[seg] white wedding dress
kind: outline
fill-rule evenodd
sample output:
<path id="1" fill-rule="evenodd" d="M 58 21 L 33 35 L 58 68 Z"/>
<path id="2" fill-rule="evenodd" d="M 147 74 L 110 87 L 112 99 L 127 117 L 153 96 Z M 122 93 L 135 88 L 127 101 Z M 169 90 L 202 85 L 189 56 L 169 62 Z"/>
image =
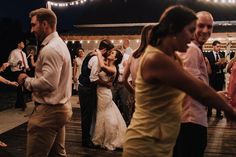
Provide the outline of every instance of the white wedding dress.
<path id="1" fill-rule="evenodd" d="M 109 89 L 105 87 L 98 86 L 97 89 L 97 96 L 98 100 L 97 103 L 97 107 L 96 120 L 93 132 L 92 133 L 92 141 L 95 145 L 99 145 L 103 148 L 110 150 L 114 150 L 117 148 L 122 148 L 123 143 L 126 130 L 127 129 L 126 124 L 119 110 L 114 102 L 113 103 L 111 89 Z M 113 77 L 111 76 L 107 76 L 105 72 L 100 72 L 99 75 L 102 80 L 106 81 L 110 81 Z"/>

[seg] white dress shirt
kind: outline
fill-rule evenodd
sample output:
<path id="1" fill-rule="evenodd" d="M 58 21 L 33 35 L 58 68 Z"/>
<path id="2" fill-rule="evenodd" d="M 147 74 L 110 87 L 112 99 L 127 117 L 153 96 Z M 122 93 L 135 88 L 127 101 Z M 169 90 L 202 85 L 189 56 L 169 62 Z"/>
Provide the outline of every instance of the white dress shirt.
<path id="1" fill-rule="evenodd" d="M 125 53 L 124 52 L 123 57 L 121 62 L 118 66 L 119 68 L 119 71 L 118 82 L 122 82 L 123 80 L 124 69 L 126 65 L 126 64 L 128 61 L 130 55 L 129 55 Z M 129 77 L 128 80 L 131 80 L 131 77 Z"/>
<path id="2" fill-rule="evenodd" d="M 101 68 L 99 63 L 98 58 L 97 56 L 93 56 L 93 58 L 92 56 L 88 63 L 88 68 L 91 69 L 91 72 L 89 77 L 91 82 L 94 82 L 98 80 L 99 78 L 98 73 L 100 72 Z"/>
<path id="3" fill-rule="evenodd" d="M 28 69 L 29 67 L 28 62 L 26 56 L 26 55 L 22 50 L 17 48 L 18 49 L 14 49 L 13 52 L 12 50 L 9 56 L 8 62 L 9 62 L 11 69 L 12 72 L 20 71 L 24 69 Z M 19 61 L 21 61 L 21 64 L 19 64 Z M 24 64 L 25 62 L 25 66 Z"/>
<path id="4" fill-rule="evenodd" d="M 40 52 L 36 63 L 35 72 L 35 78 L 27 77 L 24 84 L 27 89 L 32 92 L 33 99 L 35 102 L 48 104 L 53 105 L 60 104 L 64 104 L 70 100 L 72 88 L 72 69 L 70 53 L 66 45 L 63 41 L 59 36 L 57 32 L 54 32 L 47 36 L 42 43 L 43 47 Z"/>
<path id="5" fill-rule="evenodd" d="M 128 46 L 125 50 L 124 48 L 124 54 L 130 55 L 129 56 L 133 54 L 133 50 L 129 47 Z"/>
<path id="6" fill-rule="evenodd" d="M 216 62 L 221 58 L 219 54 L 219 52 L 217 52 L 213 51 L 213 52 L 215 59 Z"/>

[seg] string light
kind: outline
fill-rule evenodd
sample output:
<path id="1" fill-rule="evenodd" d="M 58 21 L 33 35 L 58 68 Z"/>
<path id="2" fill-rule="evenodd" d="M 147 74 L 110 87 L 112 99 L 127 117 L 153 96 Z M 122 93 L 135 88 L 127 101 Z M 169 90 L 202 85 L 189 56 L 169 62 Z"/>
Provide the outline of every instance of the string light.
<path id="1" fill-rule="evenodd" d="M 83 3 L 87 2 L 87 0 L 74 0 L 76 1 L 66 2 L 59 2 L 47 1 L 47 7 L 50 8 L 53 6 L 54 7 L 65 7 L 78 5 L 85 4 Z"/>
<path id="2" fill-rule="evenodd" d="M 201 1 L 210 2 L 217 3 L 230 4 L 236 4 L 236 0 L 198 0 Z"/>

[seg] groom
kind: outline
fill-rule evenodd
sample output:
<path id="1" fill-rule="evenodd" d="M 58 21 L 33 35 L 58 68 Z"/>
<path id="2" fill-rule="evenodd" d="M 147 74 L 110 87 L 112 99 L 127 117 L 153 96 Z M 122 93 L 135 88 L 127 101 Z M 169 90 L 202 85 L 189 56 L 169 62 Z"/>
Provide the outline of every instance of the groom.
<path id="1" fill-rule="evenodd" d="M 97 84 L 99 84 L 103 86 L 109 86 L 108 84 L 100 79 L 99 80 L 98 74 L 100 71 L 100 67 L 97 56 L 95 56 L 91 51 L 85 58 L 82 64 L 81 74 L 79 77 L 79 82 L 80 84 L 78 89 L 79 91 L 79 95 L 81 111 L 81 118 L 82 138 L 82 146 L 90 148 L 95 148 L 95 145 L 92 143 L 91 138 L 90 131 L 91 127 L 92 119 L 96 112 L 97 100 L 97 93 L 96 88 Z M 99 45 L 99 49 L 104 57 L 106 58 L 107 54 L 110 50 L 114 48 L 114 46 L 111 42 L 111 41 L 105 39 L 101 41 Z"/>

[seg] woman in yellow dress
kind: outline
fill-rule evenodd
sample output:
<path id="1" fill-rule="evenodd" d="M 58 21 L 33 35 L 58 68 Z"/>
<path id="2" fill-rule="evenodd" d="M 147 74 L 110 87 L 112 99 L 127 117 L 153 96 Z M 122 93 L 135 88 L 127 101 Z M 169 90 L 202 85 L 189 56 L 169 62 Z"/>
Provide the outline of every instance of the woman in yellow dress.
<path id="1" fill-rule="evenodd" d="M 187 46 L 192 40 L 195 29 L 197 17 L 191 9 L 179 5 L 170 7 L 163 13 L 157 25 L 153 27 L 150 36 L 150 44 L 146 49 L 143 56 L 140 61 L 135 84 L 135 112 L 126 133 L 125 142 L 123 148 L 123 157 L 172 157 L 172 152 L 178 133 L 179 133 L 182 104 L 185 93 L 191 96 L 203 104 L 214 104 L 214 107 L 222 109 L 231 116 L 235 118 L 236 114 L 235 110 L 227 104 L 226 98 L 217 94 L 214 90 L 209 87 L 204 83 L 188 74 L 181 66 L 181 62 L 175 52 L 175 51 L 186 52 Z"/>

